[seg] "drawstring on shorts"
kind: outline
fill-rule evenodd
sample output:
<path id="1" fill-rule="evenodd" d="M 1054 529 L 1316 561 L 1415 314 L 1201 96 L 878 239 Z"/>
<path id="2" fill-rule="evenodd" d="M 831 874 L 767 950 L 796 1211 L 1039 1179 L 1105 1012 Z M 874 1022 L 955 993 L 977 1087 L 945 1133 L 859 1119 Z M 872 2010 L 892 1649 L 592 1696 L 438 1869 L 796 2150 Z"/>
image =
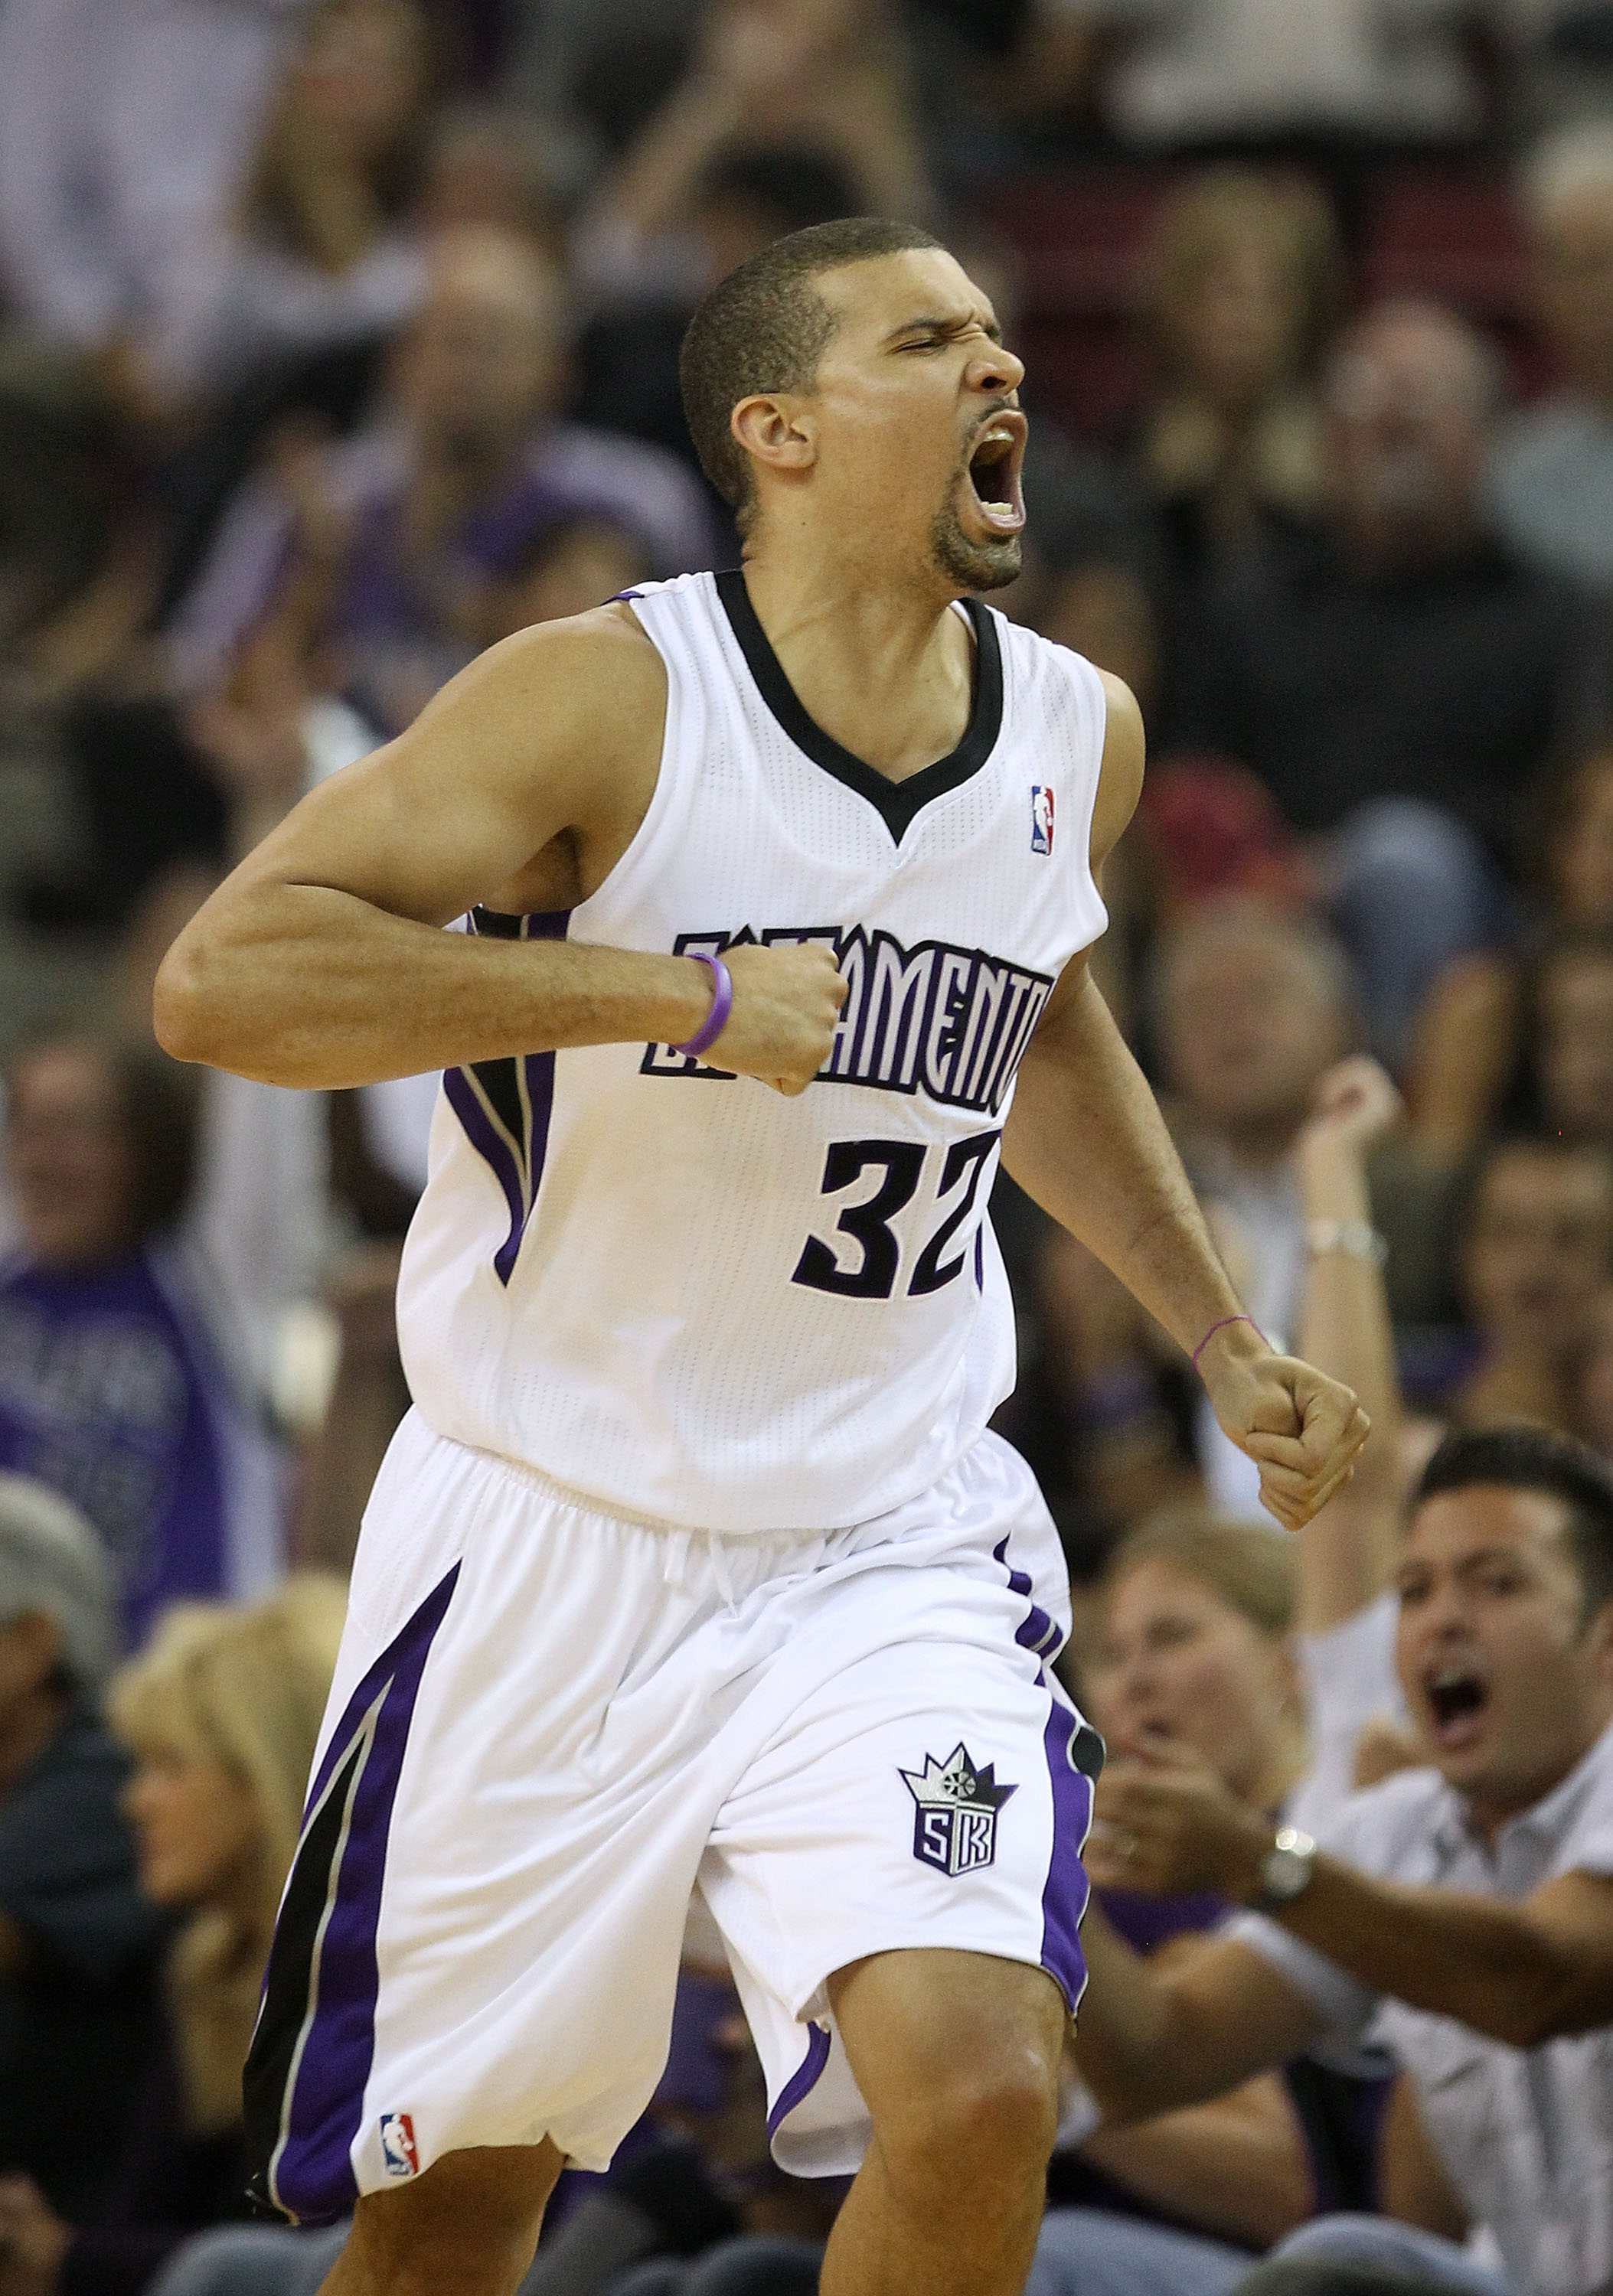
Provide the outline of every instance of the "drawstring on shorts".
<path id="1" fill-rule="evenodd" d="M 724 1606 L 731 1615 L 737 1612 L 738 1602 L 724 1534 L 715 1531 L 698 1533 L 684 1529 L 667 1531 L 662 1578 L 664 1584 L 681 1592 L 687 1587 L 690 1549 L 696 1537 L 705 1540 L 712 1575 Z"/>

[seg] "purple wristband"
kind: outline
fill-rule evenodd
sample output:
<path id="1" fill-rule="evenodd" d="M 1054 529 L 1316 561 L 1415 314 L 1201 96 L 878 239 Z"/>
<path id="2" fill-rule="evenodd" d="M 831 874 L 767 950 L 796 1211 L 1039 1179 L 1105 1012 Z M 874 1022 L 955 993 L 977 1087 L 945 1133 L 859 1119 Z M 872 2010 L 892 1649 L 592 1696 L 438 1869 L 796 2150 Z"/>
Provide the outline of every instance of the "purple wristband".
<path id="1" fill-rule="evenodd" d="M 1192 1352 L 1190 1359 L 1192 1368 L 1197 1372 L 1199 1358 L 1210 1339 L 1222 1329 L 1239 1323 L 1248 1324 L 1264 1341 L 1264 1336 L 1252 1317 L 1242 1312 L 1222 1317 L 1212 1324 Z"/>
<path id="2" fill-rule="evenodd" d="M 713 995 L 711 1009 L 702 1027 L 686 1042 L 671 1048 L 682 1056 L 696 1057 L 704 1054 L 717 1039 L 728 1021 L 732 1008 L 733 994 L 731 976 L 721 957 L 705 951 L 695 950 L 684 952 L 709 968 L 712 977 Z"/>

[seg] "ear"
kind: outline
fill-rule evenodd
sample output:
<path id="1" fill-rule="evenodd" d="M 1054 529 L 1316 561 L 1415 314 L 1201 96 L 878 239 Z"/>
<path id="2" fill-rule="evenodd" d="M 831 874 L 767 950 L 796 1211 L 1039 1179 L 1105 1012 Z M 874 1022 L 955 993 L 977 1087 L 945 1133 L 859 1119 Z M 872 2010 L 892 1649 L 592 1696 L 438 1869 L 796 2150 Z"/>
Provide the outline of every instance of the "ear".
<path id="1" fill-rule="evenodd" d="M 792 395 L 755 394 L 739 401 L 731 412 L 730 427 L 734 439 L 753 462 L 780 472 L 806 472 L 816 461 L 816 422 L 811 413 Z"/>

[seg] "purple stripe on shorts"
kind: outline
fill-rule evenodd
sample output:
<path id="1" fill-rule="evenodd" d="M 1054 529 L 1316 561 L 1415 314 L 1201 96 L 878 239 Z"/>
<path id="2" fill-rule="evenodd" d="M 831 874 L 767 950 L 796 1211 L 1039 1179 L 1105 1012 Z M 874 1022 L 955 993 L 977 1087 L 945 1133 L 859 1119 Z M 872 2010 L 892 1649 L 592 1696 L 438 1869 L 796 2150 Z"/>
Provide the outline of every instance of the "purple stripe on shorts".
<path id="1" fill-rule="evenodd" d="M 1033 1583 L 1029 1575 L 1015 1568 L 1008 1560 L 1008 1538 L 1005 1538 L 994 1552 L 994 1559 L 1007 1570 L 1010 1592 L 1029 1600 L 1027 1616 L 1016 1633 L 1016 1643 L 1041 1657 L 1049 1658 L 1056 1654 L 1064 1639 L 1062 1632 L 1051 1617 L 1032 1599 Z"/>
<path id="2" fill-rule="evenodd" d="M 831 2036 L 828 2029 L 814 2022 L 809 2025 L 809 2038 L 805 2056 L 797 2070 L 786 2085 L 768 2117 L 767 2130 L 769 2140 L 775 2136 L 782 2121 L 805 2100 L 824 2071 L 830 2055 Z"/>
<path id="3" fill-rule="evenodd" d="M 1077 1717 L 1049 1684 L 1050 1710 L 1044 1730 L 1044 1749 L 1050 1778 L 1053 1808 L 1053 1841 L 1042 1897 L 1043 1931 L 1041 1962 L 1060 1984 L 1074 2014 L 1085 1986 L 1088 1974 L 1078 1933 L 1090 1890 L 1080 1854 L 1091 1822 L 1093 1782 L 1074 1766 L 1075 1743 L 1081 1726 Z"/>
<path id="4" fill-rule="evenodd" d="M 1078 1931 L 1090 1897 L 1090 1884 L 1080 1858 L 1092 1816 L 1093 1778 L 1078 1765 L 1078 1755 L 1090 1762 L 1094 1746 L 1101 1755 L 1101 1742 L 1065 1700 L 1043 1666 L 1038 1678 L 1050 1699 L 1042 1742 L 1049 1775 L 1053 1815 L 1052 1841 L 1042 1898 L 1043 1931 L 1040 1961 L 1060 1986 L 1074 2014 L 1088 1978 Z M 1028 1601 L 1028 1615 L 1016 1633 L 1016 1642 L 1039 1658 L 1050 1659 L 1063 1637 L 1056 1623 L 1032 1599 L 1032 1578 L 1008 1562 L 1008 1537 L 994 1551 L 994 1558 L 1007 1571 L 1010 1591 Z"/>
<path id="5" fill-rule="evenodd" d="M 283 2134 L 271 2170 L 275 2203 L 300 2222 L 329 2221 L 352 2206 L 358 2194 L 350 2159 L 374 2055 L 375 2011 L 379 1985 L 376 1939 L 390 1826 L 412 1718 L 427 1658 L 453 1594 L 461 1566 L 456 1562 L 357 1686 L 318 1769 L 309 1807 L 315 1808 L 340 1765 L 352 1754 L 355 1733 L 372 1732 L 366 1756 L 355 1766 L 344 1836 L 328 1880 L 326 1915 L 316 1960 L 301 2042 L 283 2112 Z"/>

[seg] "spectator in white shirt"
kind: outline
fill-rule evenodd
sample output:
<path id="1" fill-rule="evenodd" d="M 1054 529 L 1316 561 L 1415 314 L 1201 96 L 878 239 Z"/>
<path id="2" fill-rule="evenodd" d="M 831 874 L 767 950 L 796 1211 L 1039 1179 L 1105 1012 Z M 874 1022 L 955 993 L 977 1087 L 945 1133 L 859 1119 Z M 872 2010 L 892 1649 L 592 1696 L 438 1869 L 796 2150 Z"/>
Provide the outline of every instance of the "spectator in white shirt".
<path id="1" fill-rule="evenodd" d="M 1041 0 L 1047 14 L 1129 31 L 1135 41 L 1107 78 L 1105 110 L 1118 133 L 1139 143 L 1159 144 L 1316 134 L 1439 140 L 1471 133 L 1483 120 L 1482 98 L 1461 44 L 1461 20 L 1474 12 L 1454 0 Z"/>
<path id="2" fill-rule="evenodd" d="M 1303 1223 L 1293 1150 L 1314 1089 L 1323 1073 L 1349 1050 L 1357 1032 L 1350 974 L 1342 952 L 1320 924 L 1236 897 L 1205 906 L 1171 935 L 1161 947 L 1151 988 L 1153 1029 L 1179 1143 L 1198 1193 L 1213 1207 L 1222 1244 L 1255 1321 L 1279 1345 L 1296 1332 L 1304 1261 Z M 1210 1496 L 1234 1513 L 1257 1505 L 1254 1485 L 1206 1412 L 1199 1414 L 1198 1450 Z"/>
<path id="3" fill-rule="evenodd" d="M 1324 1830 L 1328 1849 L 1272 1832 L 1206 1770 L 1175 1755 L 1112 1779 L 1087 1857 L 1096 1881 L 1165 1888 L 1214 1887 L 1251 1908 L 1190 1963 L 1162 1972 L 1136 1960 L 1096 1915 L 1083 1932 L 1091 1977 L 1076 2040 L 1082 2072 L 1110 2118 L 1124 2121 L 1216 2094 L 1329 2035 L 1357 2038 L 1370 2027 L 1408 2072 L 1439 2170 L 1469 2226 L 1486 2229 L 1502 2261 L 1499 2271 L 1424 2226 L 1341 2217 L 1304 2227 L 1280 2252 L 1375 2265 L 1492 2295 L 1587 2296 L 1613 2274 L 1613 1477 L 1604 1462 L 1563 1436 L 1518 1428 L 1450 1438 L 1424 1471 L 1401 1544 L 1396 1658 L 1401 1684 L 1426 1762 L 1353 1798 Z"/>

